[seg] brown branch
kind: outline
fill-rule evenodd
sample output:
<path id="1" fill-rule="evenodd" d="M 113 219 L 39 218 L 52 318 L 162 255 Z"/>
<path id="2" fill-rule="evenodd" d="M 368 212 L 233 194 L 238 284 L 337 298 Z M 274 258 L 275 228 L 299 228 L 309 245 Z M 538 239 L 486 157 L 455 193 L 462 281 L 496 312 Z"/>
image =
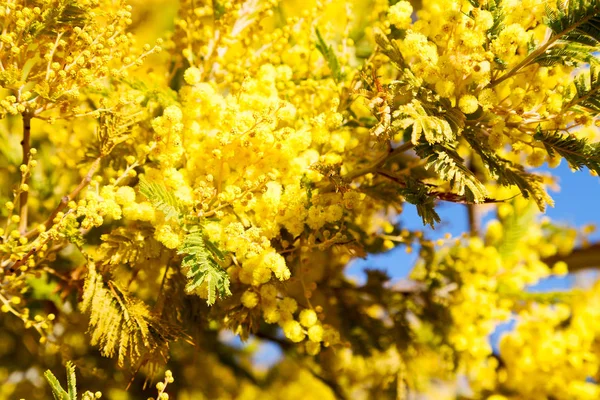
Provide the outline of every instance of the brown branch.
<path id="1" fill-rule="evenodd" d="M 31 115 L 27 113 L 22 114 L 23 126 L 23 138 L 21 143 L 22 147 L 22 164 L 28 165 L 31 147 L 30 141 L 31 131 Z M 20 220 L 18 229 L 21 234 L 24 234 L 27 228 L 28 218 L 28 191 L 21 191 L 19 201 L 20 213 L 19 211 Z M 26 179 L 23 179 L 22 183 L 26 183 Z M 25 174 L 28 172 L 22 172 Z"/>
<path id="2" fill-rule="evenodd" d="M 20 259 L 15 262 L 11 265 L 10 265 L 5 269 L 5 273 L 8 272 L 12 273 L 16 272 L 18 268 L 19 268 L 27 262 L 29 258 L 33 255 L 46 244 L 50 241 L 47 239 L 32 248 Z"/>
<path id="3" fill-rule="evenodd" d="M 81 181 L 77 187 L 68 195 L 62 197 L 60 202 L 51 214 L 44 223 L 46 229 L 49 229 L 52 225 L 54 220 L 58 213 L 62 211 L 66 207 L 68 203 L 76 197 L 91 181 L 93 176 L 99 167 L 102 156 L 95 159 L 90 169 L 86 175 Z M 27 238 L 33 237 L 38 230 L 34 229 L 26 233 Z"/>
<path id="4" fill-rule="evenodd" d="M 600 268 L 600 242 L 583 247 L 577 248 L 567 255 L 556 255 L 542 259 L 543 262 L 551 266 L 557 262 L 562 261 L 568 265 L 569 272 L 576 272 L 588 269 Z"/>
<path id="5" fill-rule="evenodd" d="M 472 237 L 479 237 L 481 230 L 481 219 L 479 211 L 476 204 L 467 203 L 466 205 L 468 220 L 469 232 Z M 472 153 L 469 161 L 467 166 L 468 168 L 480 182 L 483 181 L 484 177 L 478 170 L 473 162 L 473 155 Z"/>
<path id="6" fill-rule="evenodd" d="M 475 237 L 479 236 L 480 232 L 480 219 L 476 209 L 477 205 L 469 203 L 466 204 L 468 219 L 469 231 L 471 236 Z"/>

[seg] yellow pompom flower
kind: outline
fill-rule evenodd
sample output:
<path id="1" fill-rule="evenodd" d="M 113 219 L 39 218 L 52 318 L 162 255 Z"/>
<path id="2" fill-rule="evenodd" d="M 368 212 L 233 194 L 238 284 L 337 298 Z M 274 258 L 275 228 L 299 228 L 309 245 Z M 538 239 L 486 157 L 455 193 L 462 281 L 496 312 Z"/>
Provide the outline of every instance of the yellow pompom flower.
<path id="1" fill-rule="evenodd" d="M 461 96 L 458 105 L 461 111 L 466 114 L 471 114 L 478 110 L 479 104 L 477 99 L 475 96 L 468 94 Z"/>
<path id="2" fill-rule="evenodd" d="M 176 249 L 180 244 L 180 240 L 179 235 L 174 232 L 173 231 L 170 225 L 165 224 L 158 226 L 155 232 L 155 238 L 160 242 L 166 247 L 170 249 Z"/>
<path id="3" fill-rule="evenodd" d="M 259 301 L 258 296 L 255 292 L 251 291 L 245 291 L 241 298 L 241 301 L 244 307 L 251 309 L 257 306 Z"/>
<path id="4" fill-rule="evenodd" d="M 305 339 L 305 334 L 299 322 L 292 319 L 282 323 L 282 328 L 285 336 L 293 342 L 299 342 Z"/>
<path id="5" fill-rule="evenodd" d="M 123 205 L 135 202 L 135 197 L 136 197 L 134 189 L 128 186 L 123 186 L 118 188 L 115 194 L 115 200 L 118 204 Z"/>
<path id="6" fill-rule="evenodd" d="M 314 325 L 318 320 L 317 315 L 314 310 L 310 309 L 305 309 L 300 312 L 299 316 L 299 320 L 300 322 L 303 326 L 308 328 Z"/>
<path id="7" fill-rule="evenodd" d="M 323 329 L 321 325 L 312 325 L 308 330 L 308 332 L 309 340 L 313 342 L 321 342 L 323 339 L 323 333 L 324 333 Z"/>
<path id="8" fill-rule="evenodd" d="M 279 304 L 279 308 L 282 312 L 286 312 L 293 313 L 297 310 L 298 306 L 296 300 L 290 297 L 286 297 L 280 301 Z"/>
<path id="9" fill-rule="evenodd" d="M 412 21 L 411 18 L 413 12 L 413 8 L 411 4 L 407 1 L 402 0 L 390 7 L 388 11 L 388 19 L 391 24 L 395 26 L 399 29 L 407 29 L 410 25 Z"/>
<path id="10" fill-rule="evenodd" d="M 201 72 L 198 68 L 194 67 L 190 67 L 185 71 L 184 75 L 184 79 L 186 83 L 190 85 L 194 85 L 200 82 L 202 77 Z"/>

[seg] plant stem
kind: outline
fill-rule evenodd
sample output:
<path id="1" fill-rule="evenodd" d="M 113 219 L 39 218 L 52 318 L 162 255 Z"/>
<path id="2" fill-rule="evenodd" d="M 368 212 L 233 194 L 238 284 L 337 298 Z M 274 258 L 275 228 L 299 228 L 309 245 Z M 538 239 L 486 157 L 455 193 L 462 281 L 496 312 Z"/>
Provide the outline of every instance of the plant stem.
<path id="1" fill-rule="evenodd" d="M 71 200 L 72 200 L 90 183 L 95 173 L 99 167 L 102 156 L 96 158 L 93 163 L 85 177 L 81 181 L 77 187 L 68 195 L 62 197 L 60 202 L 51 214 L 44 223 L 46 230 L 50 228 L 53 224 L 53 221 L 57 214 L 63 210 Z M 33 229 L 26 233 L 26 237 L 30 238 L 36 234 L 37 230 Z"/>
<path id="2" fill-rule="evenodd" d="M 541 55 L 559 39 L 586 23 L 597 14 L 593 13 L 578 21 L 561 32 L 553 35 L 541 46 L 528 55 L 518 64 L 505 74 L 498 79 L 490 83 L 488 87 L 492 88 L 515 74 L 535 60 L 539 56 Z"/>
<path id="3" fill-rule="evenodd" d="M 468 218 L 469 232 L 472 237 L 476 237 L 480 235 L 481 227 L 481 223 L 480 214 L 476 204 L 466 204 L 467 214 Z M 484 177 L 479 172 L 473 162 L 473 153 L 467 166 L 477 179 L 481 181 Z"/>
<path id="4" fill-rule="evenodd" d="M 31 147 L 30 143 L 31 125 L 31 115 L 27 113 L 22 114 L 23 124 L 23 130 L 22 151 L 23 157 L 21 164 L 28 165 Z M 23 234 L 26 232 L 28 220 L 28 191 L 21 191 L 19 201 L 20 212 L 19 213 L 20 218 L 19 227 L 19 231 Z"/>
<path id="5" fill-rule="evenodd" d="M 474 204 L 466 204 L 470 234 L 473 238 L 479 236 L 480 232 L 480 220 L 479 215 L 476 208 L 478 206 Z"/>
<path id="6" fill-rule="evenodd" d="M 375 172 L 390 159 L 395 156 L 407 151 L 413 148 L 415 146 L 410 142 L 406 142 L 398 147 L 389 151 L 381 157 L 371 165 L 367 167 L 350 172 L 342 177 L 345 180 L 350 182 L 357 178 L 367 174 Z M 327 193 L 332 191 L 335 189 L 335 185 L 331 183 L 321 189 L 319 193 Z"/>
<path id="7" fill-rule="evenodd" d="M 550 266 L 559 261 L 563 261 L 568 264 L 568 269 L 571 273 L 589 269 L 598 269 L 600 266 L 600 242 L 594 243 L 587 246 L 582 246 L 574 249 L 571 253 L 564 255 L 559 254 L 541 259 L 541 261 Z"/>

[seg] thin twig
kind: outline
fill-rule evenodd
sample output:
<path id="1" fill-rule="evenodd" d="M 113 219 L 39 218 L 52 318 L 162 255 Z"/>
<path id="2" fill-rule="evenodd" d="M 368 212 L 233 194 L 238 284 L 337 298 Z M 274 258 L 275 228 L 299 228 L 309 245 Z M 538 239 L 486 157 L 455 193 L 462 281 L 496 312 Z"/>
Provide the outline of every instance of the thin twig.
<path id="1" fill-rule="evenodd" d="M 558 41 L 559 39 L 573 31 L 597 15 L 596 13 L 591 13 L 591 14 L 559 33 L 551 36 L 550 37 L 545 44 L 535 50 L 528 55 L 518 64 L 509 71 L 498 79 L 490 83 L 488 87 L 492 88 L 498 85 L 498 84 L 511 77 L 535 60 L 539 56 L 545 53 L 545 51 Z"/>
<path id="2" fill-rule="evenodd" d="M 411 142 L 407 142 L 394 149 L 391 149 L 371 165 L 367 167 L 353 171 L 343 176 L 342 180 L 348 181 L 350 182 L 359 177 L 363 176 L 367 174 L 376 172 L 378 168 L 382 166 L 390 159 L 396 156 L 413 148 L 414 144 Z M 335 185 L 331 183 L 321 189 L 319 193 L 327 193 L 332 191 L 335 189 Z"/>
<path id="3" fill-rule="evenodd" d="M 93 176 L 99 167 L 102 156 L 96 158 L 85 177 L 81 181 L 79 184 L 69 195 L 63 196 L 60 202 L 51 214 L 44 223 L 46 230 L 50 228 L 53 224 L 53 221 L 59 212 L 61 212 L 67 205 L 71 201 L 91 182 Z M 37 228 L 26 233 L 27 238 L 34 236 L 37 231 Z"/>
<path id="4" fill-rule="evenodd" d="M 22 152 L 23 156 L 22 164 L 28 165 L 31 147 L 30 143 L 31 127 L 31 115 L 27 113 L 22 114 L 23 124 L 23 129 Z M 19 226 L 19 230 L 23 235 L 27 229 L 28 217 L 28 190 L 21 190 L 19 201 L 19 206 L 20 210 L 19 214 L 20 218 Z"/>

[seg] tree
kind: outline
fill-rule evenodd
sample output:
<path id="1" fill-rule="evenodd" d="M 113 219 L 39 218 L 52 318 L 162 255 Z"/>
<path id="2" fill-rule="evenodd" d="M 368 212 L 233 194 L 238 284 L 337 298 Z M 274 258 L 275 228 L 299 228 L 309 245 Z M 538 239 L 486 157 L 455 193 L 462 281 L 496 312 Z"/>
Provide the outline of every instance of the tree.
<path id="1" fill-rule="evenodd" d="M 0 122 L 2 226 L 0 247 L 1 317 L 0 375 L 8 379 L 0 391 L 2 397 L 77 399 L 76 384 L 87 389 L 82 398 L 141 398 L 157 392 L 144 386 L 170 367 L 157 387 L 159 399 L 174 398 L 442 398 L 481 399 L 597 399 L 600 395 L 600 282 L 585 290 L 535 294 L 526 288 L 543 278 L 598 266 L 598 245 L 588 242 L 589 228 L 561 226 L 539 216 L 553 201 L 546 190 L 554 178 L 538 170 L 542 163 L 554 168 L 564 159 L 572 169 L 600 173 L 600 145 L 597 141 L 599 95 L 600 2 L 595 0 L 546 1 L 440 0 L 424 2 L 416 14 L 408 1 L 289 2 L 265 1 L 181 1 L 164 40 L 139 47 L 138 39 L 154 41 L 156 18 L 171 19 L 151 2 L 137 5 L 139 13 L 120 0 L 1 0 L 0 5 Z M 395 282 L 386 270 L 369 269 L 366 282 L 355 282 L 343 273 L 351 260 L 397 249 L 419 253 L 409 278 Z M 432 240 L 429 233 L 442 221 L 436 210 L 441 202 L 460 203 L 468 210 L 470 231 L 460 237 Z M 266 371 L 255 364 L 255 349 L 266 342 L 283 351 L 282 359 Z M 426 229 L 413 231 L 404 227 L 402 211 L 407 203 L 415 205 Z M 495 351 L 488 336 L 511 320 Z M 496 216 L 482 228 L 483 213 Z M 64 360 L 67 378 L 56 377 Z M 229 335 L 251 344 L 240 348 Z"/>

